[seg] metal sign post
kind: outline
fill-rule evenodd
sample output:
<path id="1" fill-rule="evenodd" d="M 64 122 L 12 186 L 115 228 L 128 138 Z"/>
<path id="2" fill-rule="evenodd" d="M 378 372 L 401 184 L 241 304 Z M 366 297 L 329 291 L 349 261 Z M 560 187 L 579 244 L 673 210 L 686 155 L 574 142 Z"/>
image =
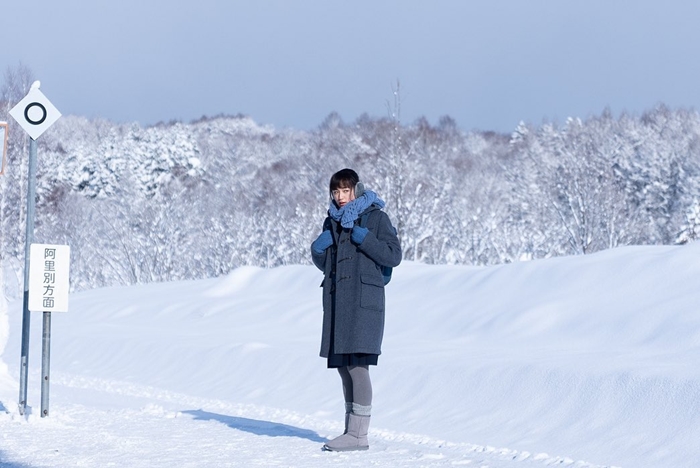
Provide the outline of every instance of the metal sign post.
<path id="1" fill-rule="evenodd" d="M 43 418 L 49 415 L 49 390 L 51 359 L 51 312 L 68 312 L 68 294 L 70 283 L 68 275 L 70 267 L 70 247 L 66 245 L 32 244 L 30 251 L 29 278 L 29 296 L 28 307 L 32 312 L 43 311 L 44 315 L 43 331 L 41 347 L 41 417 Z"/>
<path id="2" fill-rule="evenodd" d="M 19 413 L 24 416 L 26 410 L 27 400 L 27 384 L 30 322 L 29 304 L 29 268 L 30 246 L 33 239 L 34 227 L 36 187 L 36 156 L 37 148 L 36 139 L 48 129 L 61 115 L 59 111 L 48 100 L 39 89 L 40 84 L 37 80 L 32 85 L 27 95 L 10 110 L 10 114 L 30 136 L 29 167 L 27 189 L 27 202 L 26 225 L 24 291 L 20 375 Z"/>
<path id="3" fill-rule="evenodd" d="M 42 373 L 41 396 L 41 417 L 47 417 L 49 414 L 49 387 L 50 381 L 49 377 L 50 371 L 50 350 L 51 328 L 51 312 L 43 311 L 43 318 L 42 349 Z"/>
<path id="4" fill-rule="evenodd" d="M 28 306 L 29 296 L 29 279 L 30 247 L 33 240 L 36 184 L 36 150 L 37 148 L 36 141 L 30 137 L 29 166 L 28 177 L 25 246 L 24 288 L 22 326 L 21 358 L 20 371 L 20 381 L 19 412 L 22 416 L 25 412 L 27 403 L 27 391 L 29 348 L 30 322 L 30 315 Z"/>
<path id="5" fill-rule="evenodd" d="M 51 312 L 68 312 L 70 247 L 65 245 L 32 244 L 30 249 L 29 282 L 29 292 L 28 307 L 30 311 L 43 311 L 42 367 L 41 404 L 41 417 L 46 417 L 49 413 L 50 354 L 51 328 Z"/>

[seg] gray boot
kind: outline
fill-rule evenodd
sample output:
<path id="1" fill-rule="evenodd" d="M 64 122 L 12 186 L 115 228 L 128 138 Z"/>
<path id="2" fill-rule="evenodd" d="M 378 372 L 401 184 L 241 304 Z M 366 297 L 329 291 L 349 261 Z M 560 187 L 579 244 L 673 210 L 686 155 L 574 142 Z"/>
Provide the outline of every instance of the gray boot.
<path id="1" fill-rule="evenodd" d="M 348 421 L 347 428 L 347 432 L 324 445 L 323 448 L 329 451 L 347 451 L 366 450 L 369 448 L 367 435 L 370 421 L 370 416 L 361 416 L 350 412 L 347 416 Z"/>
<path id="2" fill-rule="evenodd" d="M 344 426 L 344 430 L 343 434 L 346 434 L 348 430 L 349 414 L 352 413 L 352 402 L 346 402 L 345 405 L 345 415 Z"/>

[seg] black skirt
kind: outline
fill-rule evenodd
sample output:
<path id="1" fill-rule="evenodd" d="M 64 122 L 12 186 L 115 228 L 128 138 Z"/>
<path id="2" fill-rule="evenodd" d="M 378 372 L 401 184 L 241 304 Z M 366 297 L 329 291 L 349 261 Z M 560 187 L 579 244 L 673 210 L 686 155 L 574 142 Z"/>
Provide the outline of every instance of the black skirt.
<path id="1" fill-rule="evenodd" d="M 327 359 L 327 368 L 337 368 L 349 366 L 368 365 L 377 365 L 378 361 L 378 355 L 376 354 L 359 353 L 343 354 L 339 354 L 331 353 Z"/>

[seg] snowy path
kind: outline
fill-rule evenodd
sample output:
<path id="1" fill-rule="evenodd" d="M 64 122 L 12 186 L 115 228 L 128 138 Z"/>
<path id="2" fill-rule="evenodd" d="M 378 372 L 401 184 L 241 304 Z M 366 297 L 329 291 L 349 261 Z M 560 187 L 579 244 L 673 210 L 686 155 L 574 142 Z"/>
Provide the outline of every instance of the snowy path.
<path id="1" fill-rule="evenodd" d="M 53 377 L 51 413 L 48 418 L 39 418 L 37 408 L 26 418 L 17 414 L 0 413 L 0 468 L 77 466 L 98 467 L 219 467 L 252 466 L 325 467 L 332 466 L 355 467 L 427 467 L 458 466 L 499 468 L 544 466 L 595 467 L 586 463 L 565 458 L 466 444 L 455 444 L 420 435 L 401 433 L 375 428 L 370 431 L 371 451 L 356 453 L 330 453 L 321 451 L 322 444 L 341 429 L 340 423 L 282 410 L 193 397 L 148 387 L 104 380 L 59 375 Z"/>

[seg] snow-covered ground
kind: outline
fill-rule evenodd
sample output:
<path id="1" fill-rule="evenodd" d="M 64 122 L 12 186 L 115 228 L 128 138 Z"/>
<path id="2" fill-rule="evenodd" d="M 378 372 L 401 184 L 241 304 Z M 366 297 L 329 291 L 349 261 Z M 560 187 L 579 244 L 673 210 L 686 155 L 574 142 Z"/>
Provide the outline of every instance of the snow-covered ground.
<path id="1" fill-rule="evenodd" d="M 20 416 L 16 411 L 21 322 L 21 300 L 0 308 L 0 467 L 217 467 L 234 466 L 527 467 L 548 466 L 695 467 L 700 459 L 700 242 L 678 247 L 627 247 L 585 256 L 552 259 L 483 268 L 406 263 L 397 268 L 387 291 L 387 325 L 380 365 L 372 370 L 374 397 L 369 452 L 341 454 L 321 451 L 322 443 L 342 430 L 343 404 L 339 377 L 319 358 L 321 273 L 311 266 L 290 266 L 267 270 L 247 267 L 217 279 L 92 290 L 71 295 L 70 313 L 53 313 L 50 416 L 40 419 L 41 314 L 32 314 L 29 392 L 30 416 Z"/>

